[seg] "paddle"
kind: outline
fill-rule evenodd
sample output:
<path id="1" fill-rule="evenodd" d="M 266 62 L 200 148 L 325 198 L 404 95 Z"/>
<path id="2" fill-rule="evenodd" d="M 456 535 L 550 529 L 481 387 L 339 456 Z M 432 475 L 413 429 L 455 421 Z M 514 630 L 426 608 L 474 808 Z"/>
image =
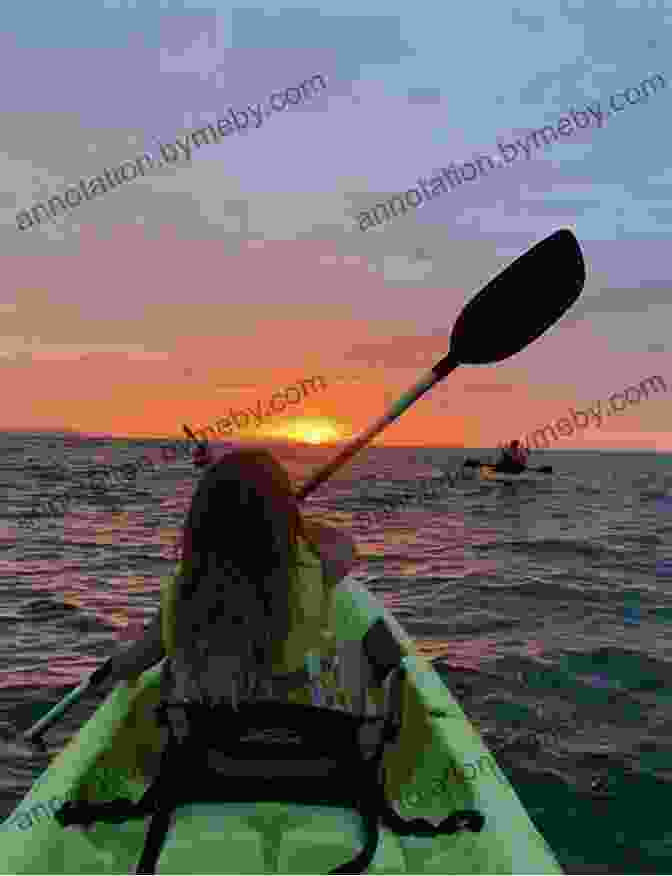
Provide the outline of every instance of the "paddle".
<path id="1" fill-rule="evenodd" d="M 465 306 L 454 325 L 450 340 L 450 352 L 399 399 L 386 413 L 355 439 L 333 460 L 317 472 L 296 494 L 298 501 L 302 501 L 386 427 L 400 416 L 418 399 L 462 364 L 492 364 L 508 358 L 521 351 L 548 330 L 567 311 L 580 295 L 585 282 L 585 265 L 578 242 L 571 231 L 563 229 L 540 241 L 496 276 Z M 510 323 L 511 297 L 521 290 L 527 291 L 541 286 L 545 293 L 525 299 L 525 307 L 516 312 L 516 322 Z M 86 682 L 66 698 L 69 704 L 89 686 Z M 52 722 L 47 715 L 40 723 L 43 733 Z M 197 439 L 186 425 L 182 427 L 189 438 Z M 502 327 L 498 334 L 489 330 L 490 326 Z M 35 727 L 23 736 L 34 735 Z M 207 451 L 207 441 L 202 446 Z"/>
<path id="2" fill-rule="evenodd" d="M 48 728 L 65 714 L 74 704 L 78 702 L 87 690 L 94 688 L 101 684 L 109 674 L 112 669 L 112 658 L 110 658 L 99 667 L 83 682 L 68 694 L 29 729 L 22 734 L 24 740 L 37 746 L 42 750 L 46 750 L 42 737 Z M 45 704 L 35 704 L 38 709 Z"/>
<path id="3" fill-rule="evenodd" d="M 525 348 L 547 331 L 567 311 L 580 295 L 585 282 L 585 265 L 578 242 L 571 231 L 562 229 L 539 242 L 489 282 L 463 309 L 454 326 L 450 341 L 450 352 L 392 405 L 388 412 L 357 437 L 333 460 L 316 473 L 296 494 L 300 502 L 435 385 L 463 364 L 492 364 L 511 357 Z M 525 297 L 525 306 L 515 310 L 515 320 L 511 320 L 511 299 L 522 290 L 528 293 L 539 287 L 544 293 Z"/>

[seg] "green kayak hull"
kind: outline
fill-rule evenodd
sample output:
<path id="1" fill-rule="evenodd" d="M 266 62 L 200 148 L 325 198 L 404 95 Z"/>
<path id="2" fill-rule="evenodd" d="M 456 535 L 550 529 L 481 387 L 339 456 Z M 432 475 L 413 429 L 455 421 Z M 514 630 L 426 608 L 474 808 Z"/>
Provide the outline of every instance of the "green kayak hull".
<path id="1" fill-rule="evenodd" d="M 337 588 L 336 627 L 340 641 L 360 641 L 372 623 L 383 618 L 405 653 L 402 730 L 399 739 L 385 754 L 387 795 L 403 818 L 428 818 L 436 823 L 459 809 L 476 809 L 485 816 L 484 830 L 427 838 L 400 837 L 383 826 L 377 853 L 367 873 L 514 874 L 558 874 L 563 872 L 548 844 L 534 826 L 511 785 L 441 679 L 382 603 L 351 576 Z M 159 701 L 160 665 L 144 673 L 135 683 L 119 683 L 90 719 L 58 755 L 0 829 L 0 874 L 91 874 L 134 873 L 144 844 L 148 820 L 136 819 L 120 824 L 97 824 L 88 831 L 63 829 L 52 816 L 66 799 L 108 800 L 122 795 L 137 801 L 149 783 L 147 763 L 155 762 L 162 742 L 152 709 Z M 155 872 L 168 874 L 327 873 L 349 860 L 361 849 L 364 835 L 359 815 L 348 810 L 284 802 L 248 804 L 226 802 L 194 804 L 177 809 Z"/>

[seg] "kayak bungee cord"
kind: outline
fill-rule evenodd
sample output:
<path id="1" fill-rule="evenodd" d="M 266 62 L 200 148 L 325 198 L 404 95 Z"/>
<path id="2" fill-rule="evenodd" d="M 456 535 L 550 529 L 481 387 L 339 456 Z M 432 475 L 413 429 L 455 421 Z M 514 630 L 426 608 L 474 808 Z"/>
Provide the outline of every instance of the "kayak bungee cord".
<path id="1" fill-rule="evenodd" d="M 297 492 L 296 499 L 301 502 L 390 424 L 400 417 L 416 401 L 461 365 L 493 364 L 509 358 L 527 347 L 542 335 L 564 315 L 580 296 L 586 280 L 585 262 L 577 239 L 569 229 L 561 229 L 538 242 L 499 273 L 467 303 L 456 320 L 451 334 L 449 352 L 394 403 L 386 413 L 352 441 L 330 462 L 317 471 Z M 87 690 L 103 682 L 111 669 L 110 659 L 69 694 L 44 717 L 22 735 L 25 741 L 44 746 L 42 736 Z M 512 325 L 506 319 L 511 293 L 521 289 L 542 290 L 528 299 L 526 308 L 518 314 L 517 322 Z M 208 453 L 207 443 L 196 443 L 200 453 L 195 452 L 194 465 L 207 464 Z M 508 327 L 506 332 L 498 334 L 483 328 L 492 325 Z M 196 437 L 186 425 L 182 427 L 189 438 L 197 441 Z"/>

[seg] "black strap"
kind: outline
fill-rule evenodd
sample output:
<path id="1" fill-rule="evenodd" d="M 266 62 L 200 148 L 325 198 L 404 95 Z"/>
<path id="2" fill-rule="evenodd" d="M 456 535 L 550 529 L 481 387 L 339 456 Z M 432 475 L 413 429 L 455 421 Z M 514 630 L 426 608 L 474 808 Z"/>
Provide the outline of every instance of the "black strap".
<path id="1" fill-rule="evenodd" d="M 395 833 L 401 836 L 416 836 L 433 837 L 452 834 L 464 829 L 477 833 L 483 829 L 485 822 L 484 816 L 476 810 L 460 810 L 453 813 L 436 826 L 423 818 L 403 819 L 392 807 L 384 794 L 385 782 L 380 785 L 382 792 L 379 802 L 379 812 L 384 823 Z"/>
<path id="2" fill-rule="evenodd" d="M 54 819 L 63 827 L 74 825 L 80 825 L 88 827 L 95 822 L 100 821 L 107 823 L 122 823 L 134 817 L 137 805 L 132 800 L 125 798 L 119 798 L 112 801 L 101 803 L 92 803 L 84 801 L 66 801 L 54 814 Z"/>
<path id="3" fill-rule="evenodd" d="M 136 870 L 137 874 L 154 874 L 170 824 L 172 813 L 181 802 L 170 783 L 160 777 L 169 773 L 162 771 L 139 803 L 134 805 L 130 800 L 120 800 L 104 804 L 66 803 L 55 816 L 60 825 L 77 824 L 90 824 L 94 821 L 120 823 L 134 817 L 152 816 L 144 847 Z M 383 783 L 369 786 L 371 791 L 350 804 L 362 817 L 366 836 L 364 848 L 353 858 L 330 873 L 363 873 L 373 860 L 379 844 L 379 820 L 381 816 L 384 823 L 398 835 L 433 837 L 453 834 L 465 829 L 479 833 L 485 825 L 485 817 L 477 810 L 461 810 L 453 813 L 436 826 L 421 818 L 407 820 L 398 815 L 386 800 Z M 299 795 L 293 781 L 289 792 L 295 799 Z M 251 796 L 255 798 L 256 792 L 251 790 Z M 376 799 L 376 790 L 380 796 Z"/>
<path id="4" fill-rule="evenodd" d="M 379 826 L 379 818 L 374 806 L 364 804 L 359 810 L 364 826 L 366 837 L 364 848 L 354 858 L 330 871 L 331 874 L 362 874 L 367 870 L 377 851 L 380 837 Z"/>
<path id="5" fill-rule="evenodd" d="M 362 818 L 366 839 L 363 849 L 349 861 L 330 872 L 336 874 L 355 874 L 365 872 L 376 854 L 379 842 L 379 815 L 377 805 L 377 774 L 390 728 L 384 723 L 380 741 L 372 757 L 357 764 L 359 782 L 353 784 L 350 771 L 342 770 L 339 782 L 335 773 L 327 783 L 309 777 L 236 777 L 227 781 L 227 798 L 244 800 L 283 799 L 318 805 L 340 805 L 356 810 Z M 159 774 L 136 807 L 135 815 L 154 810 L 136 874 L 151 874 L 155 872 L 170 824 L 172 814 L 178 806 L 196 801 L 192 790 L 184 785 L 183 773 L 177 778 L 168 770 L 169 760 L 185 756 L 190 762 L 190 783 L 192 788 L 208 784 L 202 749 L 200 754 L 194 751 L 195 740 L 180 744 L 172 736 L 163 754 Z M 324 719 L 326 710 L 309 706 L 287 711 L 286 704 L 265 704 L 247 707 L 248 714 L 255 712 L 266 720 L 269 712 L 277 711 L 285 718 L 294 711 L 303 713 L 294 717 L 294 725 L 309 716 Z M 359 727 L 376 720 L 343 715 L 343 726 Z M 198 799 L 222 800 L 221 790 L 217 789 L 210 794 L 205 791 L 197 795 Z M 186 712 L 202 711 L 202 704 L 188 704 L 192 707 L 182 706 Z M 345 740 L 341 735 L 342 753 L 348 751 L 350 744 L 346 734 Z M 282 743 L 266 744 L 272 754 Z M 218 706 L 215 711 L 227 711 L 226 707 Z M 317 740 L 319 748 L 324 742 L 324 738 Z M 299 754 L 307 747 L 299 745 Z M 333 740 L 326 748 L 334 748 Z M 198 775 L 199 760 L 202 772 Z M 242 723 L 247 723 L 243 715 Z"/>
<path id="6" fill-rule="evenodd" d="M 240 704 L 237 712 L 224 703 L 215 706 L 205 703 L 163 702 L 156 710 L 160 723 L 168 723 L 171 728 L 170 739 L 163 752 L 158 775 L 137 804 L 123 798 L 104 804 L 66 803 L 54 817 L 61 824 L 90 824 L 94 821 L 120 823 L 131 818 L 152 816 L 137 873 L 154 873 L 176 807 L 192 802 L 234 800 L 286 800 L 300 803 L 346 807 L 356 810 L 362 817 L 367 839 L 361 852 L 332 873 L 361 873 L 368 868 L 378 848 L 380 819 L 397 834 L 433 837 L 467 829 L 479 833 L 486 819 L 476 810 L 457 811 L 436 826 L 423 819 L 403 820 L 385 798 L 385 778 L 382 763 L 385 745 L 398 738 L 400 725 L 389 715 L 382 719 L 357 716 L 318 707 L 271 701 Z M 208 752 L 215 750 L 227 756 L 267 759 L 269 765 L 283 756 L 296 764 L 315 762 L 321 765 L 313 775 L 227 776 L 225 797 L 212 783 L 212 771 L 208 766 Z M 382 618 L 370 627 L 362 644 L 379 685 L 396 668 L 400 679 L 405 672 L 400 667 L 403 652 Z M 366 758 L 359 747 L 359 731 L 367 724 L 379 724 L 380 736 L 373 754 Z M 181 708 L 191 730 L 186 740 L 180 744 L 167 720 L 168 709 Z M 170 769 L 174 759 L 188 758 L 187 770 Z M 285 730 L 294 732 L 298 739 L 290 739 L 291 733 L 282 738 Z M 189 785 L 184 785 L 184 774 L 189 775 Z"/>
<path id="7" fill-rule="evenodd" d="M 155 874 L 158 861 L 170 824 L 173 809 L 164 805 L 151 820 L 142 854 L 136 870 L 136 874 Z M 377 814 L 372 808 L 363 807 L 360 811 L 364 824 L 366 839 L 363 849 L 349 861 L 333 869 L 329 874 L 361 874 L 366 871 L 375 856 L 379 842 L 379 822 Z"/>
<path id="8" fill-rule="evenodd" d="M 400 667 L 404 654 L 398 642 L 382 617 L 369 628 L 362 641 L 363 650 L 372 667 L 375 682 L 379 685 L 386 679 L 389 673 Z"/>
<path id="9" fill-rule="evenodd" d="M 136 870 L 136 874 L 152 874 L 156 873 L 156 867 L 170 824 L 172 810 L 167 807 L 163 807 L 152 817 L 147 834 L 144 847 Z"/>
<path id="10" fill-rule="evenodd" d="M 90 824 L 94 821 L 104 821 L 108 823 L 120 823 L 134 817 L 140 817 L 153 813 L 143 850 L 136 870 L 138 874 L 155 874 L 157 864 L 170 824 L 172 814 L 176 807 L 174 800 L 164 797 L 162 803 L 157 805 L 159 790 L 165 794 L 167 789 L 156 783 L 136 806 L 129 800 L 120 800 L 105 804 L 66 803 L 55 816 L 60 824 Z M 364 848 L 351 860 L 331 871 L 332 874 L 362 873 L 367 869 L 374 857 L 379 843 L 379 818 L 382 810 L 382 821 L 399 836 L 421 836 L 434 838 L 439 835 L 450 835 L 465 829 L 478 833 L 484 828 L 485 817 L 477 810 L 461 810 L 453 813 L 436 826 L 421 818 L 406 820 L 397 814 L 385 798 L 383 785 L 380 810 L 376 805 L 374 796 L 367 796 L 354 807 L 362 817 L 366 836 Z"/>
<path id="11" fill-rule="evenodd" d="M 238 712 L 223 704 L 215 707 L 197 703 L 161 705 L 159 713 L 170 707 L 183 709 L 192 721 L 197 714 L 210 718 L 192 724 L 196 731 L 181 744 L 172 733 L 162 756 L 159 772 L 137 805 L 128 800 L 117 800 L 107 804 L 69 803 L 55 816 L 61 825 L 108 821 L 119 823 L 131 818 L 152 816 L 137 872 L 154 873 L 176 807 L 193 802 L 232 800 L 284 800 L 301 803 L 344 807 L 357 811 L 362 819 L 366 838 L 364 848 L 351 860 L 338 867 L 333 873 L 361 873 L 369 866 L 377 850 L 379 839 L 378 786 L 380 767 L 386 741 L 396 729 L 386 718 L 359 717 L 318 707 L 272 702 L 240 703 Z M 257 776 L 241 775 L 227 777 L 225 796 L 213 783 L 207 755 L 214 750 L 244 759 L 256 756 L 271 765 L 282 757 L 296 762 L 298 774 L 268 776 L 273 771 L 264 767 Z M 255 726 L 267 729 L 275 725 L 297 731 L 303 738 L 298 742 L 271 740 L 259 743 L 254 734 Z M 378 725 L 374 749 L 367 757 L 359 742 L 359 731 L 366 725 Z M 307 763 L 319 766 L 316 774 L 301 775 L 301 765 Z M 176 769 L 176 761 L 188 760 L 188 769 Z"/>

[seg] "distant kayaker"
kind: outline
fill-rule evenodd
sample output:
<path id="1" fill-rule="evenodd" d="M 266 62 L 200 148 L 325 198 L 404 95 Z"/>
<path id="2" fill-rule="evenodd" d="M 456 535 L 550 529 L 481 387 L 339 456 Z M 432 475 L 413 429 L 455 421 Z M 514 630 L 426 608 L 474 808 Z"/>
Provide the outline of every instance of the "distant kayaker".
<path id="1" fill-rule="evenodd" d="M 501 453 L 501 459 L 497 462 L 496 467 L 497 471 L 509 473 L 519 473 L 526 470 L 529 455 L 527 450 L 522 446 L 518 440 L 514 440 L 507 446 L 502 448 Z"/>
<path id="2" fill-rule="evenodd" d="M 214 459 L 208 445 L 199 443 L 192 452 L 192 462 L 199 469 L 204 467 L 213 463 Z"/>
<path id="3" fill-rule="evenodd" d="M 232 451 L 206 469 L 195 491 L 183 529 L 183 553 L 178 575 L 162 584 L 161 607 L 142 639 L 114 658 L 110 682 L 132 679 L 166 656 L 161 683 L 162 699 L 208 702 L 227 701 L 235 708 L 241 699 L 274 698 L 296 703 L 351 707 L 362 689 L 345 690 L 334 673 L 336 648 L 330 618 L 334 588 L 357 562 L 356 545 L 347 533 L 302 519 L 288 473 L 267 451 L 250 449 Z"/>

